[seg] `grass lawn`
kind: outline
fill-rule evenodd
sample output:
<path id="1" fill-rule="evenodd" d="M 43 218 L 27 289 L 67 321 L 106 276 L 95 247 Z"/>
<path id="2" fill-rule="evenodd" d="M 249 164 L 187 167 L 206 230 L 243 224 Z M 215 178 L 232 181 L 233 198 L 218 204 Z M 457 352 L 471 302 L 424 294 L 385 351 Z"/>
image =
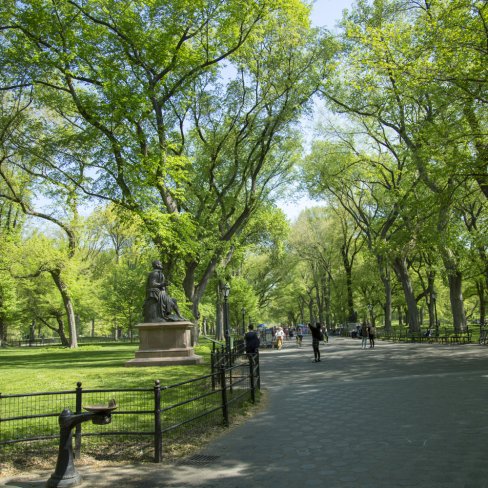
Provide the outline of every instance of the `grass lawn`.
<path id="1" fill-rule="evenodd" d="M 139 344 L 112 343 L 95 345 L 83 345 L 76 349 L 69 349 L 58 347 L 29 347 L 0 349 L 0 394 L 28 393 L 71 390 L 76 389 L 76 383 L 81 382 L 84 389 L 105 388 L 151 388 L 158 378 L 162 385 L 169 385 L 210 373 L 210 346 L 204 343 L 195 348 L 195 353 L 203 357 L 203 363 L 199 365 L 157 367 L 124 367 L 127 361 L 133 358 Z"/>
<path id="2" fill-rule="evenodd" d="M 155 379 L 160 381 L 163 387 L 210 374 L 210 342 L 203 342 L 195 348 L 195 353 L 203 357 L 202 365 L 159 367 L 124 367 L 125 363 L 134 357 L 138 344 L 120 343 L 85 345 L 73 350 L 59 347 L 29 347 L 0 349 L 0 392 L 4 395 L 31 393 L 74 391 L 78 382 L 82 382 L 84 403 L 106 403 L 113 393 L 119 407 L 110 424 L 101 428 L 88 422 L 84 423 L 82 449 L 82 457 L 76 464 L 144 462 L 154 462 L 154 443 L 152 433 L 154 429 L 154 395 L 152 391 Z M 163 391 L 161 399 L 164 408 L 161 416 L 163 427 L 170 428 L 164 435 L 164 460 L 175 459 L 189 454 L 223 431 L 220 390 L 211 395 L 211 380 L 207 379 Z M 35 436 L 55 436 L 59 431 L 57 413 L 67 406 L 73 410 L 74 394 L 42 395 L 7 398 L 1 402 L 5 418 L 14 418 L 18 415 L 42 415 L 34 417 L 24 417 L 2 424 L 3 439 L 19 439 Z M 54 438 L 42 441 L 22 442 L 1 446 L 0 472 L 4 475 L 18 474 L 33 469 L 50 469 L 55 466 L 58 440 Z M 233 390 L 238 401 L 231 406 L 231 421 L 238 421 L 246 415 L 251 406 L 248 395 L 240 399 L 243 391 L 237 388 Z M 105 433 L 116 432 L 115 436 L 88 436 L 102 429 Z M 120 390 L 115 393 L 105 392 L 86 392 L 92 390 Z M 210 414 L 201 418 L 195 415 L 206 411 Z M 137 435 L 123 436 L 124 431 Z M 148 390 L 123 390 L 132 388 Z"/>

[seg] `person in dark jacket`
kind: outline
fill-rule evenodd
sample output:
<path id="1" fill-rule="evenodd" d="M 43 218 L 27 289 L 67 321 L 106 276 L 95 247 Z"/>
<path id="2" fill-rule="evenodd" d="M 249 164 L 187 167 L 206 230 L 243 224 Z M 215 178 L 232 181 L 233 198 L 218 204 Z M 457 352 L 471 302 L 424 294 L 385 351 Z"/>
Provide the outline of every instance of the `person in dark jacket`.
<path id="1" fill-rule="evenodd" d="M 372 324 L 371 323 L 368 327 L 368 333 L 370 345 L 370 348 L 374 348 L 375 346 L 375 341 L 376 329 L 374 325 Z"/>
<path id="2" fill-rule="evenodd" d="M 254 332 L 254 327 L 251 323 L 248 328 L 248 332 L 244 336 L 245 342 L 246 353 L 251 354 L 256 354 L 258 351 L 260 343 L 260 340 L 255 330 Z"/>
<path id="3" fill-rule="evenodd" d="M 317 322 L 315 326 L 308 324 L 311 332 L 312 338 L 312 343 L 314 355 L 314 362 L 320 362 L 320 354 L 319 345 L 320 341 L 324 338 L 322 330 L 321 324 Z"/>

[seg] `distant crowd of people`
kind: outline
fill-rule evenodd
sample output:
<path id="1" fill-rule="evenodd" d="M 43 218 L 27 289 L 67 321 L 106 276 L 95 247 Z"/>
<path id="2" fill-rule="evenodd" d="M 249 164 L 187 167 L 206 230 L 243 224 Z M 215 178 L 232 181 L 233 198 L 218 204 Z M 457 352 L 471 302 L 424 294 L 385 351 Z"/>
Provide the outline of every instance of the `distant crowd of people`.
<path id="1" fill-rule="evenodd" d="M 290 341 L 295 338 L 297 346 L 301 348 L 304 334 L 310 334 L 312 338 L 312 347 L 314 355 L 314 362 L 321 362 L 320 343 L 328 343 L 329 339 L 327 328 L 323 323 L 317 322 L 314 324 L 308 323 L 307 326 L 300 325 L 293 327 L 284 327 L 280 326 L 271 328 L 272 343 L 272 347 L 281 350 L 285 341 Z M 356 336 L 361 338 L 361 348 L 363 349 L 375 347 L 375 343 L 376 329 L 374 325 L 363 321 L 357 328 Z M 251 355 L 258 353 L 260 342 L 260 338 L 258 332 L 254 330 L 254 326 L 249 324 L 249 329 L 245 336 L 246 352 Z"/>

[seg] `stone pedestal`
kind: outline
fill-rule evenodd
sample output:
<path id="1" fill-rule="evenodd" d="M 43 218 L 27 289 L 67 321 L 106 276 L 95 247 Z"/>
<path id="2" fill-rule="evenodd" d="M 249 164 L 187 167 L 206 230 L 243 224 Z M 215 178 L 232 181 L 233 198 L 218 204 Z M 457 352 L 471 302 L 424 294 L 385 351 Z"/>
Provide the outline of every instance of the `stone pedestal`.
<path id="1" fill-rule="evenodd" d="M 178 322 L 167 322 L 143 323 L 136 326 L 139 331 L 140 344 L 139 349 L 135 354 L 135 358 L 127 362 L 124 366 L 134 367 L 153 366 L 189 365 L 202 363 L 202 358 L 196 355 L 191 345 L 191 331 L 193 327 L 193 323 L 188 321 L 180 321 Z"/>

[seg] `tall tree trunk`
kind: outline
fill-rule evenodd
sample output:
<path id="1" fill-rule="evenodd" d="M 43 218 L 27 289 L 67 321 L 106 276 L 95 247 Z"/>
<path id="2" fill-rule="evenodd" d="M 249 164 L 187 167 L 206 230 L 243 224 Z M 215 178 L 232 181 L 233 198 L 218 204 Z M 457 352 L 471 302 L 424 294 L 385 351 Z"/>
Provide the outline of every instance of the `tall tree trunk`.
<path id="1" fill-rule="evenodd" d="M 64 323 L 61 316 L 57 315 L 56 319 L 58 326 L 56 330 L 60 338 L 61 342 L 64 347 L 68 347 L 71 345 L 70 344 L 67 337 L 66 336 L 64 327 Z"/>
<path id="2" fill-rule="evenodd" d="M 443 201 L 439 210 L 437 227 L 440 237 L 438 241 L 439 250 L 448 278 L 450 297 L 450 303 L 455 333 L 458 333 L 465 330 L 466 326 L 466 319 L 464 309 L 462 290 L 462 274 L 459 268 L 457 256 L 446 244 L 447 240 L 443 238 L 446 233 L 450 217 L 450 207 L 448 201 Z M 448 186 L 452 189 L 452 181 L 449 179 Z"/>
<path id="3" fill-rule="evenodd" d="M 325 284 L 326 289 L 324 290 L 325 304 L 325 321 L 327 329 L 330 330 L 331 328 L 331 285 L 331 278 L 329 273 L 326 278 L 326 286 Z"/>
<path id="4" fill-rule="evenodd" d="M 7 339 L 8 326 L 6 322 L 4 321 L 3 317 L 0 317 L 0 345 L 4 345 L 6 343 Z"/>
<path id="5" fill-rule="evenodd" d="M 466 330 L 466 320 L 462 290 L 462 274 L 458 267 L 457 262 L 451 250 L 444 248 L 442 255 L 443 262 L 447 273 L 449 286 L 451 311 L 453 319 L 454 329 L 457 334 Z"/>
<path id="6" fill-rule="evenodd" d="M 36 321 L 37 320 L 33 319 L 30 326 L 29 331 L 29 345 L 33 345 L 32 344 L 35 340 L 35 331 Z"/>
<path id="7" fill-rule="evenodd" d="M 350 263 L 348 255 L 346 246 L 342 244 L 341 248 L 342 260 L 346 278 L 346 292 L 347 296 L 348 318 L 348 322 L 355 322 L 356 316 L 354 309 L 353 291 L 352 274 L 352 266 Z"/>
<path id="8" fill-rule="evenodd" d="M 221 297 L 222 292 L 221 291 L 224 285 L 223 281 L 218 280 L 217 286 L 216 301 L 216 331 L 215 336 L 216 340 L 222 341 L 224 338 L 224 319 L 223 317 L 224 309 Z"/>
<path id="9" fill-rule="evenodd" d="M 451 309 L 453 317 L 454 329 L 457 334 L 466 330 L 466 319 L 464 307 L 464 302 L 462 292 L 462 273 L 459 271 L 448 275 Z"/>
<path id="10" fill-rule="evenodd" d="M 391 333 L 392 329 L 392 300 L 391 279 L 390 272 L 386 261 L 383 256 L 377 254 L 377 259 L 379 270 L 380 278 L 382 282 L 384 289 L 385 294 L 384 311 L 384 327 L 386 333 Z"/>
<path id="11" fill-rule="evenodd" d="M 477 280 L 476 284 L 479 301 L 479 320 L 480 326 L 484 326 L 485 322 L 486 310 L 485 295 L 485 291 L 484 280 Z"/>
<path id="12" fill-rule="evenodd" d="M 322 295 L 321 294 L 321 288 L 322 290 L 324 286 L 320 287 L 318 282 L 315 288 L 316 296 L 316 304 L 318 312 L 318 319 L 320 323 L 324 323 L 324 309 L 323 302 L 324 300 Z"/>
<path id="13" fill-rule="evenodd" d="M 61 277 L 61 273 L 59 269 L 49 271 L 62 297 L 63 302 L 67 318 L 68 323 L 69 339 L 69 348 L 76 348 L 78 345 L 77 336 L 75 315 L 73 303 L 70 296 L 69 291 L 67 286 Z"/>
<path id="14" fill-rule="evenodd" d="M 403 257 L 396 257 L 393 261 L 393 266 L 396 274 L 402 286 L 406 303 L 407 305 L 409 329 L 411 333 L 418 333 L 420 329 L 418 317 L 417 303 L 415 298 L 410 276 L 408 271 L 406 259 Z"/>
<path id="15" fill-rule="evenodd" d="M 208 335 L 207 328 L 207 318 L 205 317 L 203 317 L 202 328 L 202 332 L 204 336 Z"/>
<path id="16" fill-rule="evenodd" d="M 313 304 L 314 306 L 314 301 L 312 296 L 310 292 L 309 297 L 308 303 L 309 313 L 309 322 L 312 324 L 314 324 L 314 309 Z"/>
<path id="17" fill-rule="evenodd" d="M 300 314 L 300 323 L 303 324 L 305 323 L 305 302 L 304 297 L 300 296 L 298 298 Z"/>
<path id="18" fill-rule="evenodd" d="M 433 331 L 433 329 L 437 331 L 436 324 L 437 317 L 436 306 L 436 300 L 434 292 L 435 271 L 430 270 L 427 275 L 428 282 L 426 296 L 425 294 L 428 309 L 429 319 L 429 329 Z"/>

